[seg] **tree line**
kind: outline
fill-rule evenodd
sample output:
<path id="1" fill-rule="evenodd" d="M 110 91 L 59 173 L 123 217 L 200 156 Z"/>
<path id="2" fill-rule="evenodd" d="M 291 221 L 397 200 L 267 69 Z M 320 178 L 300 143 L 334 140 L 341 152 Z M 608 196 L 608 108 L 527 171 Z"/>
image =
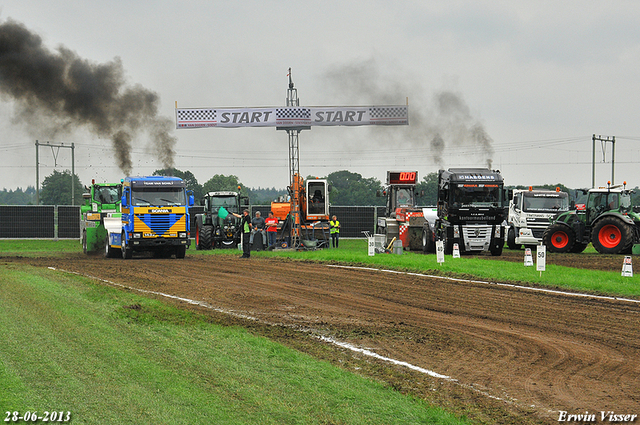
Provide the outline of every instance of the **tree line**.
<path id="1" fill-rule="evenodd" d="M 326 178 L 331 186 L 329 201 L 332 205 L 349 206 L 384 206 L 386 202 L 384 194 L 385 184 L 377 179 L 364 177 L 360 174 L 344 170 L 329 173 Z M 204 194 L 213 191 L 240 191 L 243 196 L 248 196 L 253 205 L 267 205 L 281 196 L 288 195 L 286 188 L 251 188 L 244 186 L 237 176 L 217 174 L 213 176 L 203 184 L 199 183 L 193 173 L 172 168 L 156 170 L 152 175 L 175 176 L 184 180 L 188 189 L 193 191 L 197 205 Z M 40 192 L 40 205 L 71 205 L 71 181 L 75 186 L 75 205 L 83 204 L 82 195 L 86 190 L 76 174 L 72 177 L 68 170 L 62 172 L 55 171 L 44 179 Z M 432 172 L 423 177 L 416 187 L 416 201 L 418 205 L 425 206 L 435 205 L 437 200 L 437 172 Z M 36 205 L 36 189 L 32 186 L 28 186 L 25 191 L 21 189 L 0 191 L 0 205 Z M 555 185 L 538 185 L 534 188 L 555 190 L 556 186 L 570 195 L 570 200 L 580 203 L 586 202 L 586 196 L 581 191 L 569 188 L 559 183 Z M 640 191 L 636 185 L 636 192 L 632 195 L 634 205 L 640 205 Z M 508 188 L 525 189 L 529 186 L 508 186 Z M 314 178 L 308 175 L 307 179 Z"/>

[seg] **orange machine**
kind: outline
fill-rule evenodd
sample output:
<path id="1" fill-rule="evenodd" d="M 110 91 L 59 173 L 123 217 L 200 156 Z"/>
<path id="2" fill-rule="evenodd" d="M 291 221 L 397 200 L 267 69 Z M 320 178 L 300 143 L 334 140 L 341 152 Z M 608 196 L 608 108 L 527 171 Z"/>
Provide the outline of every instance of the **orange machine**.
<path id="1" fill-rule="evenodd" d="M 328 200 L 329 188 L 326 179 L 309 179 L 305 182 L 297 172 L 293 177 L 293 185 L 288 187 L 288 195 L 287 199 L 271 203 L 271 210 L 279 221 L 279 230 L 285 233 L 290 232 L 292 246 L 296 247 L 299 241 L 317 241 L 315 247 L 322 247 L 329 239 L 329 204 Z M 283 238 L 289 235 L 284 233 Z M 297 206 L 297 212 L 294 207 Z M 286 223 L 289 218 L 290 222 Z"/>

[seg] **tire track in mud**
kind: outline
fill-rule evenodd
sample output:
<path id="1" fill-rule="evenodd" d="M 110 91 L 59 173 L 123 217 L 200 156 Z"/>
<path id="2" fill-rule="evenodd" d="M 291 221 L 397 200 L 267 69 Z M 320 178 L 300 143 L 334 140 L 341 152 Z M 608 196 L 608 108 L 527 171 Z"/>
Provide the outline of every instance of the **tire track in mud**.
<path id="1" fill-rule="evenodd" d="M 558 410 L 573 412 L 609 410 L 633 412 L 640 403 L 637 393 L 640 383 L 640 305 L 619 300 L 577 297 L 555 293 L 534 292 L 509 286 L 500 286 L 408 274 L 388 274 L 366 269 L 342 269 L 316 264 L 275 259 L 253 259 L 243 262 L 232 256 L 189 256 L 184 260 L 140 259 L 124 262 L 81 256 L 62 259 L 24 259 L 37 266 L 47 265 L 91 275 L 141 289 L 160 292 L 205 302 L 217 308 L 259 318 L 266 322 L 312 329 L 339 340 L 455 379 L 492 397 L 514 401 L 523 406 L 534 406 L 540 418 L 552 421 Z"/>

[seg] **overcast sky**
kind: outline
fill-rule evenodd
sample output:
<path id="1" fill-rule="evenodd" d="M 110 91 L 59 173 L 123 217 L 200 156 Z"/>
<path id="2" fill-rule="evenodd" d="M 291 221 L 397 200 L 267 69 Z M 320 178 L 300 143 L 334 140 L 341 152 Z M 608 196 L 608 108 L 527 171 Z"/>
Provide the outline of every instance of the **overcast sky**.
<path id="1" fill-rule="evenodd" d="M 284 188 L 289 182 L 288 134 L 273 128 L 223 128 L 175 130 L 175 101 L 179 107 L 255 107 L 284 106 L 288 84 L 287 71 L 290 66 L 301 106 L 343 106 L 409 104 L 410 118 L 408 127 L 315 127 L 300 134 L 300 170 L 303 175 L 325 176 L 333 171 L 348 170 L 384 181 L 388 170 L 417 170 L 420 178 L 440 168 L 488 165 L 502 171 L 506 184 L 565 184 L 570 187 L 591 186 L 592 135 L 615 136 L 615 182 L 640 186 L 640 3 L 636 1 L 393 1 L 173 1 L 4 1 L 0 3 L 0 23 L 15 21 L 42 38 L 45 48 L 57 56 L 62 46 L 92 65 L 120 63 L 127 83 L 122 89 L 143 88 L 159 96 L 159 115 L 171 120 L 175 168 L 192 171 L 202 184 L 215 174 L 234 175 L 246 186 Z M 82 182 L 118 180 L 123 177 L 111 139 L 81 122 L 67 122 L 65 133 L 37 123 L 44 118 L 19 119 L 20 101 L 7 94 L 0 98 L 0 189 L 35 186 L 35 140 L 75 146 L 75 169 Z M 145 176 L 162 167 L 155 138 L 142 132 L 133 139 L 132 174 Z M 71 169 L 71 150 L 40 147 L 40 180 L 54 171 Z M 596 143 L 596 181 L 599 186 L 611 178 L 612 143 Z M 483 144 L 468 137 L 473 128 L 484 129 Z"/>

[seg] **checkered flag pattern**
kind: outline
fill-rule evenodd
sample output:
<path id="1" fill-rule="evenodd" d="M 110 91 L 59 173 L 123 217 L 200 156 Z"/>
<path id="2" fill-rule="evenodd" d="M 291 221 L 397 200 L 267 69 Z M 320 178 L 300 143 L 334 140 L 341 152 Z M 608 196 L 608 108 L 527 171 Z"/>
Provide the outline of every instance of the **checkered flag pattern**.
<path id="1" fill-rule="evenodd" d="M 396 118 L 404 119 L 408 119 L 408 109 L 406 106 L 378 107 L 374 106 L 369 108 L 370 118 L 373 119 L 398 119 Z"/>
<path id="2" fill-rule="evenodd" d="M 216 109 L 179 109 L 178 112 L 178 121 L 216 121 Z"/>
<path id="3" fill-rule="evenodd" d="M 291 119 L 298 120 L 309 120 L 311 116 L 311 110 L 307 108 L 278 108 L 276 111 L 276 120 L 287 120 Z"/>

